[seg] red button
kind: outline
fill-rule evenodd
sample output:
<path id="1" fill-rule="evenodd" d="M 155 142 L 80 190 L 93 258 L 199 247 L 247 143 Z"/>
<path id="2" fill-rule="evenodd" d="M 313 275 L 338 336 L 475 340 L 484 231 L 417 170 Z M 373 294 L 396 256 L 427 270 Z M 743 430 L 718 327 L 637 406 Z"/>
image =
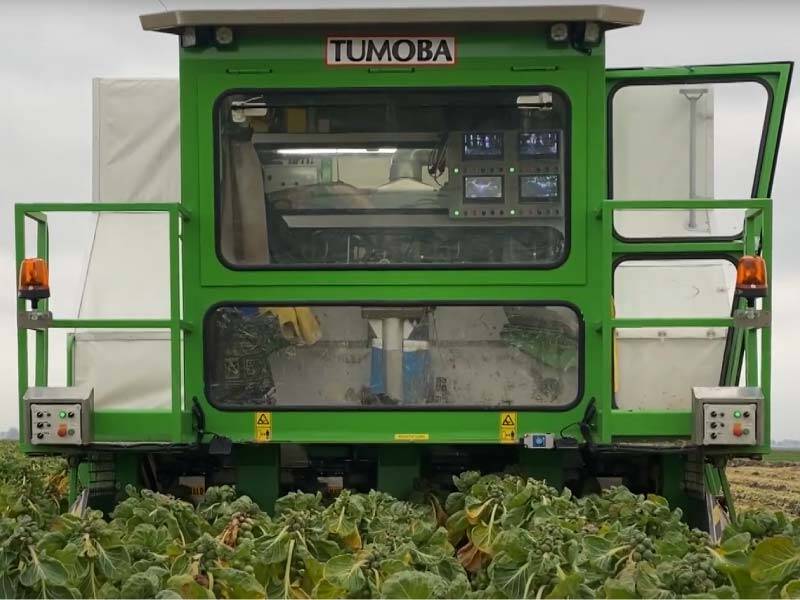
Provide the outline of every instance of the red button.
<path id="1" fill-rule="evenodd" d="M 67 433 L 67 426 L 66 424 L 62 424 L 58 426 L 57 435 L 60 437 L 66 437 Z"/>
<path id="2" fill-rule="evenodd" d="M 739 437 L 743 435 L 743 427 L 741 423 L 735 423 L 733 427 L 733 435 L 737 437 Z"/>

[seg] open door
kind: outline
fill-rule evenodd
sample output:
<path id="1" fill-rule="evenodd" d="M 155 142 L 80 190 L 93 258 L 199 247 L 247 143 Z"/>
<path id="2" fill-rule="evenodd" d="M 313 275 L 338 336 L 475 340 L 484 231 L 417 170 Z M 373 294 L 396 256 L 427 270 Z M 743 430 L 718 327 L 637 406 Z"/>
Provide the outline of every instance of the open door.
<path id="1" fill-rule="evenodd" d="M 714 199 L 766 198 L 770 195 L 792 67 L 791 63 L 610 70 L 607 74 L 608 112 L 608 198 L 621 200 Z M 625 409 L 656 410 L 690 410 L 686 391 L 694 385 L 738 384 L 744 345 L 736 333 L 725 328 L 672 327 L 617 330 L 616 406 Z M 726 317 L 732 313 L 734 299 L 735 253 L 691 253 L 687 253 L 615 258 L 614 295 L 617 318 Z M 661 241 L 686 242 L 740 240 L 743 234 L 744 209 L 617 211 L 614 218 L 614 236 L 629 243 Z"/>

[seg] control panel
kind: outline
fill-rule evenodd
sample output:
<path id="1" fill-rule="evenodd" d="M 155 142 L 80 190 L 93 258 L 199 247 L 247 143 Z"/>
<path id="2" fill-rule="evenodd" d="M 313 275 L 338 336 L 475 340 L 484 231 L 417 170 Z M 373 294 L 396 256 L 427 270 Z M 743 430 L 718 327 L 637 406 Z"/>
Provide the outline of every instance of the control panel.
<path id="1" fill-rule="evenodd" d="M 455 202 L 450 211 L 453 218 L 526 218 L 564 220 L 565 179 L 563 130 L 556 128 L 532 128 L 523 130 L 467 131 L 449 132 L 447 154 L 450 177 L 455 189 Z"/>
<path id="2" fill-rule="evenodd" d="M 756 422 L 758 411 L 756 404 L 704 404 L 704 424 L 703 445 L 757 445 L 757 427 Z"/>
<path id="3" fill-rule="evenodd" d="M 24 421 L 24 440 L 33 445 L 85 445 L 91 442 L 91 424 L 93 408 L 93 389 L 81 386 L 70 387 L 33 387 L 28 389 L 23 398 L 25 404 Z"/>
<path id="4" fill-rule="evenodd" d="M 79 445 L 83 444 L 81 428 L 82 416 L 82 404 L 43 404 L 33 403 L 29 405 L 31 425 L 32 423 L 30 443 L 35 444 L 62 444 Z"/>
<path id="5" fill-rule="evenodd" d="M 708 446 L 756 446 L 762 444 L 764 440 L 763 408 L 764 404 L 763 392 L 758 387 L 718 387 L 693 387 L 693 410 L 695 417 L 694 442 L 699 445 Z"/>

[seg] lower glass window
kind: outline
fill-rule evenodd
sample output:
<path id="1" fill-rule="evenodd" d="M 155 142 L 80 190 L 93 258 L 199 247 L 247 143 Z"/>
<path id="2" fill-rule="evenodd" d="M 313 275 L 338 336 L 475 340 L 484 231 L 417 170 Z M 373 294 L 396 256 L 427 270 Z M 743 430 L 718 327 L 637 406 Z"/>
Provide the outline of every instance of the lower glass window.
<path id="1" fill-rule="evenodd" d="M 571 307 L 552 305 L 298 306 L 224 305 L 209 311 L 204 326 L 206 396 L 212 405 L 226 410 L 256 410 L 264 408 L 353 409 L 389 408 L 442 409 L 449 407 L 481 409 L 492 408 L 564 408 L 577 401 L 580 388 L 582 321 Z"/>

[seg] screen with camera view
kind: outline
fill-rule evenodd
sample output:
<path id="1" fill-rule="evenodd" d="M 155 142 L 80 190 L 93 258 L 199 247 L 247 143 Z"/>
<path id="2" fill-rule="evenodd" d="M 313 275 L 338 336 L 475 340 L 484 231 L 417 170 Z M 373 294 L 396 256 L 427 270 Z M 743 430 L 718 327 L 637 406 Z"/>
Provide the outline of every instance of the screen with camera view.
<path id="1" fill-rule="evenodd" d="M 490 176 L 488 177 L 465 177 L 464 182 L 464 186 L 465 200 L 469 201 L 484 200 L 503 200 L 503 192 L 502 177 L 498 176 Z"/>
<path id="2" fill-rule="evenodd" d="M 521 133 L 519 141 L 519 154 L 523 157 L 554 157 L 558 156 L 559 150 L 559 136 L 558 131 L 552 130 L 543 130 L 540 131 Z"/>
<path id="3" fill-rule="evenodd" d="M 470 158 L 501 158 L 503 155 L 503 134 L 498 132 L 483 133 L 477 132 L 468 132 L 463 135 L 463 154 L 465 159 Z"/>
<path id="4" fill-rule="evenodd" d="M 557 199 L 559 194 L 559 179 L 558 175 L 535 175 L 533 176 L 524 176 L 520 178 L 520 196 L 523 199 L 536 200 L 544 200 Z"/>

